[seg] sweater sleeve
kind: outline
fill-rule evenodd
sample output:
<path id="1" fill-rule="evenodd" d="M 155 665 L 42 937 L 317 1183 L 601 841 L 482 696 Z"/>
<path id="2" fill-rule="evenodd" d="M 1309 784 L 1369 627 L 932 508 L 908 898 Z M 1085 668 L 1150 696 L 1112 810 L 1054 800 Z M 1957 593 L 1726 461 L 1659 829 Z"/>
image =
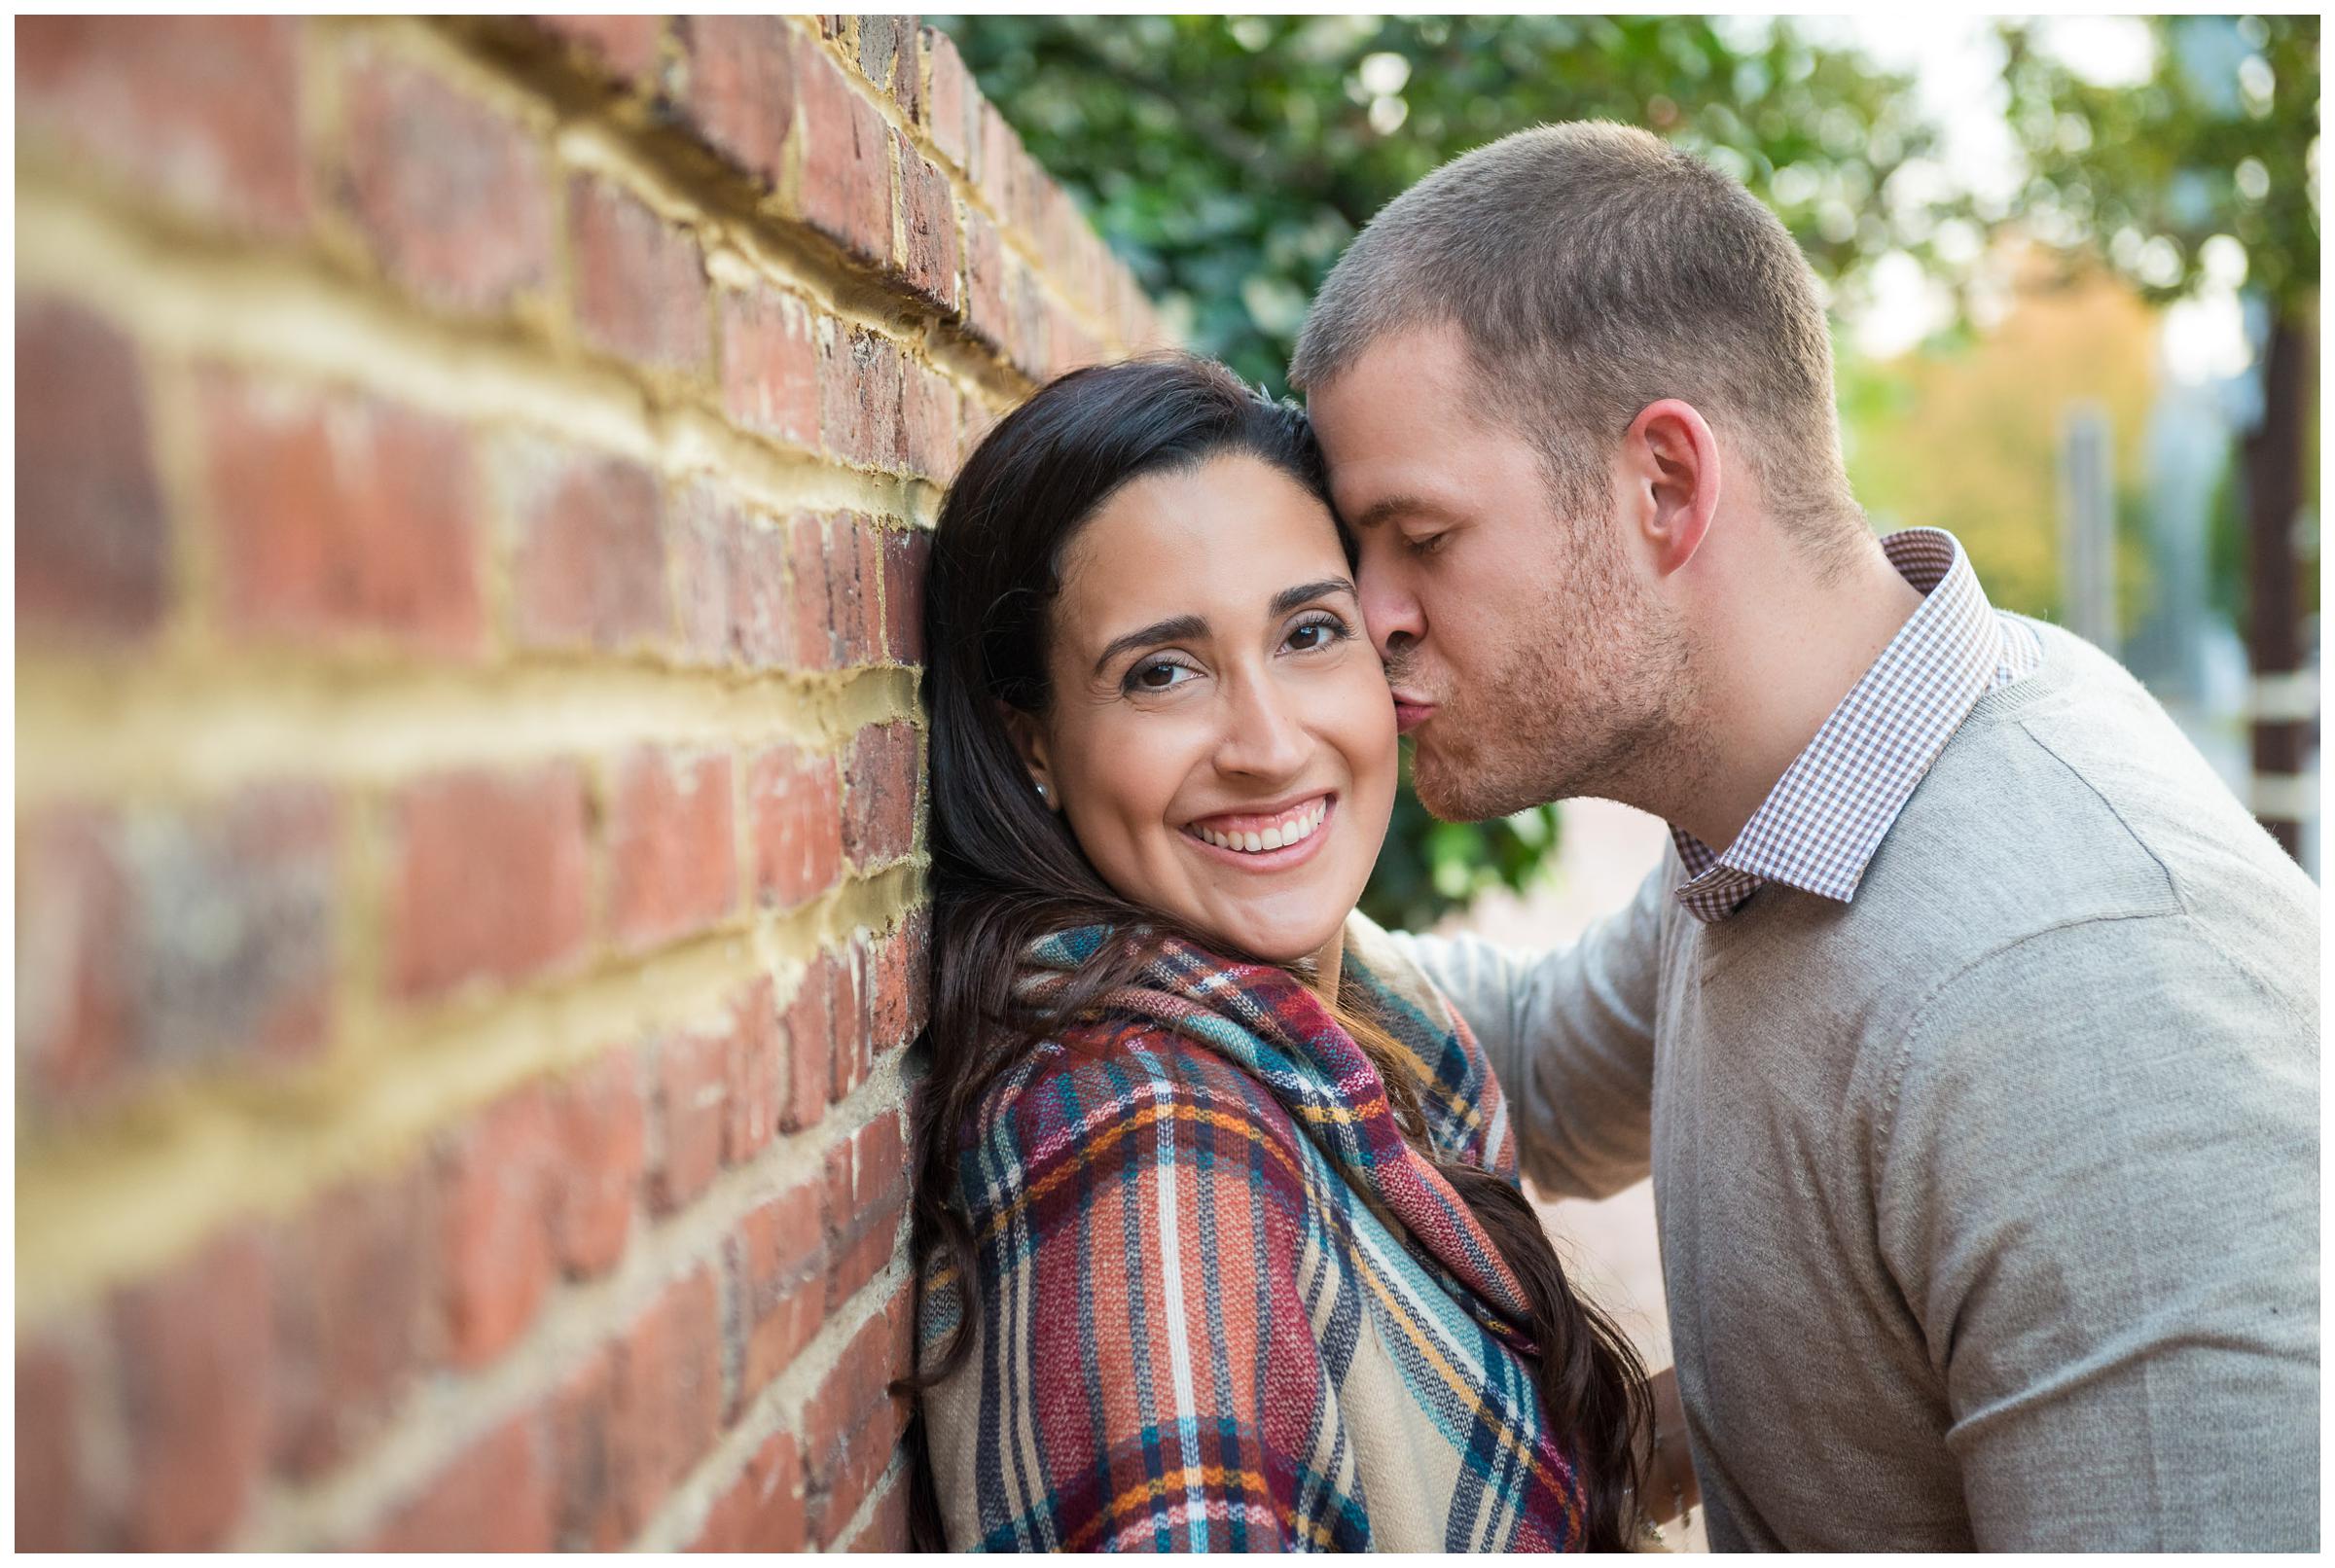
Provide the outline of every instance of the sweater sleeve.
<path id="1" fill-rule="evenodd" d="M 1626 907 L 1592 927 L 1572 945 L 1544 953 L 1519 952 L 1472 937 L 1435 938 L 1391 934 L 1388 939 L 1426 973 L 1469 1025 L 1491 1064 L 1515 1118 L 1521 1170 L 1549 1196 L 1604 1197 L 1645 1177 L 1650 1167 L 1653 1045 L 1659 978 L 1661 911 L 1677 870 L 1667 853 Z"/>
<path id="2" fill-rule="evenodd" d="M 2318 1460 L 2317 1021 L 2256 985 L 2182 915 L 2056 927 L 1979 962 L 1921 1007 L 1905 1039 L 1893 1114 L 1875 1145 L 1878 1237 L 1946 1391 L 1947 1446 L 1957 1459 L 1977 1547 L 1990 1550 L 2306 1550 L 2317 1546 Z"/>
<path id="3" fill-rule="evenodd" d="M 1275 1550 L 1367 1546 L 1367 1529 L 1346 1491 L 1311 1474 L 1323 1423 L 1338 1419 L 1298 1278 L 1311 1236 L 1293 1128 L 1260 1087 L 1217 1059 L 1169 1048 L 1084 1060 L 1034 1083 L 984 1141 L 970 1166 L 981 1322 L 972 1364 L 944 1400 L 933 1431 L 943 1477 L 979 1516 L 951 1534 L 961 1547 L 1056 1550 Z"/>

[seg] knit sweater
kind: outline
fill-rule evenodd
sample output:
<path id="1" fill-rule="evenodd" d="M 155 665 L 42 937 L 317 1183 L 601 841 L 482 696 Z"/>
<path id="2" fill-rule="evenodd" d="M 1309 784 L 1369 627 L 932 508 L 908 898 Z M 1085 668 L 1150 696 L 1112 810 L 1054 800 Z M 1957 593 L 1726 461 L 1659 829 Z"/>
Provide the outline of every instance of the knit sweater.
<path id="1" fill-rule="evenodd" d="M 1568 1446 L 1548 1429 L 1528 1358 L 1524 1294 L 1496 1248 L 1443 1176 L 1404 1140 L 1379 1072 L 1312 992 L 1286 973 L 1171 944 L 1093 1021 L 1041 1044 L 993 1086 L 963 1134 L 959 1196 L 978 1245 L 970 1282 L 944 1268 L 926 1280 L 918 1332 L 923 1361 L 956 1330 L 968 1282 L 982 1308 L 973 1353 L 953 1376 L 924 1396 L 929 1451 L 951 1549 L 1550 1550 L 1582 1544 L 1582 1494 Z M 1502 1095 L 1466 1029 L 1371 928 L 1345 960 L 1378 1018 L 1415 1059 L 1429 1146 L 1438 1156 L 1517 1178 Z M 1040 965 L 1068 972 L 1093 953 L 1097 933 L 1075 933 L 1039 945 Z"/>
<path id="2" fill-rule="evenodd" d="M 2031 622 L 2044 645 L 2039 668 L 1979 699 L 1907 803 L 1848 903 L 1770 884 L 1726 921 L 1704 925 L 1671 897 L 1686 875 L 1671 850 L 1627 909 L 1553 954 L 1509 953 L 1473 940 L 1398 939 L 1468 1018 L 1511 1095 L 1526 1174 L 1550 1194 L 1606 1195 L 1652 1172 L 1678 1379 L 1714 1549 L 2314 1549 L 2318 1518 L 2318 891 L 2244 810 L 2154 701 L 2114 662 L 2070 634 Z"/>

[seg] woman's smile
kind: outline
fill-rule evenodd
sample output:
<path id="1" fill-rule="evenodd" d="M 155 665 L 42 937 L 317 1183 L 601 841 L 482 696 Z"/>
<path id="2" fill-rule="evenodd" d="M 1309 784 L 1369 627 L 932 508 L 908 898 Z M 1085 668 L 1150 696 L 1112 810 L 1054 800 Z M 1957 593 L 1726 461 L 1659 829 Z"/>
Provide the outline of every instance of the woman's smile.
<path id="1" fill-rule="evenodd" d="M 1336 798 L 1332 793 L 1311 794 L 1294 805 L 1262 812 L 1227 813 L 1198 819 L 1185 825 L 1183 833 L 1207 857 L 1249 873 L 1275 873 L 1294 868 L 1311 859 L 1328 838 Z"/>

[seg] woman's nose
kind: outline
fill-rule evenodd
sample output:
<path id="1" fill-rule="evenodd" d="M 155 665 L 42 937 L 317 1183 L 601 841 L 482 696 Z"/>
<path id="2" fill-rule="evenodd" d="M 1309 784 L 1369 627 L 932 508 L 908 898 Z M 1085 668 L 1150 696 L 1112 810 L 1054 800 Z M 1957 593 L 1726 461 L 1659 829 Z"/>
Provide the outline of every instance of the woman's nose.
<path id="1" fill-rule="evenodd" d="M 1266 676 L 1235 683 L 1217 754 L 1218 765 L 1224 771 L 1261 778 L 1286 778 L 1305 766 L 1311 750 L 1296 695 Z"/>

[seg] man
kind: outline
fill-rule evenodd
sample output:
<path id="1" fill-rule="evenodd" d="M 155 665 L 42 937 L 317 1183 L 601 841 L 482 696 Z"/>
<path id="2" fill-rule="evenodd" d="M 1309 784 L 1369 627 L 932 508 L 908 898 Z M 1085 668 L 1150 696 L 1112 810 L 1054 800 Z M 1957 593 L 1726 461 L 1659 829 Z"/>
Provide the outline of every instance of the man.
<path id="1" fill-rule="evenodd" d="M 1826 325 L 1810 269 L 1778 222 L 1732 181 L 1638 130 L 1578 123 L 1517 134 L 1444 166 L 1379 214 L 1318 294 L 1292 366 L 1322 437 L 1338 508 L 1360 539 L 1362 609 L 1391 670 L 1421 801 L 1444 818 L 1483 818 L 1575 795 L 1612 798 L 1664 817 L 1673 845 L 1628 909 L 1548 956 L 1408 939 L 1479 1032 L 1516 1106 L 1526 1171 L 1552 1194 L 1606 1195 L 1652 1172 L 1683 1411 L 1714 1548 L 2315 1548 L 2317 1537 L 2317 895 L 2144 693 L 2109 659 L 2059 628 L 1994 611 L 1953 538 L 1919 528 L 1876 542 L 1848 490 L 1839 452 Z"/>

